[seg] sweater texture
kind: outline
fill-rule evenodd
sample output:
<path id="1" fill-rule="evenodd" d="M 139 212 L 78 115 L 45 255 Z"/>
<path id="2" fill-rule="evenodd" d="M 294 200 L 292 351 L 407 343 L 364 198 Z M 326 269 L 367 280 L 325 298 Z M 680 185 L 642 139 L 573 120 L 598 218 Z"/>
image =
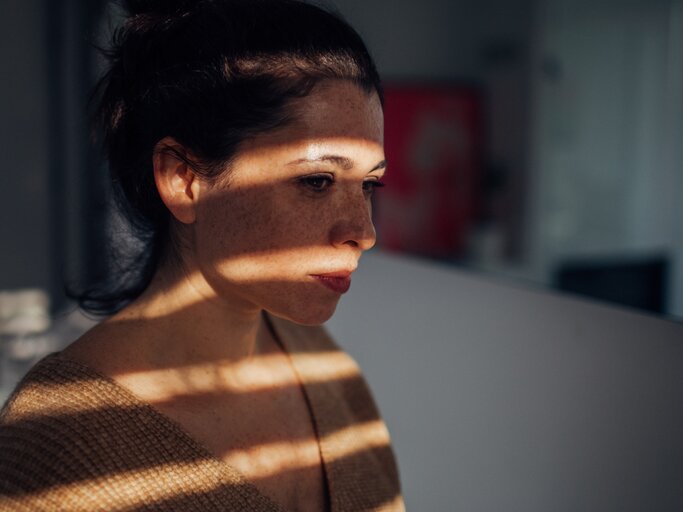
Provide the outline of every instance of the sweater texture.
<path id="1" fill-rule="evenodd" d="M 239 511 L 275 512 L 283 510 L 236 470 L 216 457 L 172 420 L 116 382 L 87 366 L 56 353 L 48 356 L 36 365 L 19 384 L 0 413 L 0 512 L 43 511 Z M 365 382 L 352 359 L 337 347 L 322 328 L 301 326 L 270 317 L 274 332 L 291 360 L 309 404 L 323 462 L 331 512 L 404 511 L 397 469 L 388 434 Z M 334 377 L 325 376 L 323 360 L 334 361 Z"/>

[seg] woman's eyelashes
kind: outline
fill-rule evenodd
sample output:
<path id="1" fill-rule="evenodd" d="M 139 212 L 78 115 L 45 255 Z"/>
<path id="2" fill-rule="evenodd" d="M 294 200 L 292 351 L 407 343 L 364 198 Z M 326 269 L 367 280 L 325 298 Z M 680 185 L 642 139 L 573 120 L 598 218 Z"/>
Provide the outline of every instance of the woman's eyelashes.
<path id="1" fill-rule="evenodd" d="M 297 179 L 298 184 L 310 191 L 321 193 L 325 192 L 332 188 L 336 183 L 335 175 L 327 174 L 314 174 L 301 177 Z M 373 178 L 364 180 L 363 179 L 362 186 L 363 191 L 368 195 L 372 195 L 377 189 L 386 186 L 379 179 Z"/>
<path id="2" fill-rule="evenodd" d="M 378 189 L 383 187 L 386 185 L 378 179 L 373 179 L 371 180 L 363 180 L 363 189 L 366 194 L 371 195 Z"/>
<path id="3" fill-rule="evenodd" d="M 309 190 L 320 193 L 325 191 L 333 185 L 335 181 L 334 176 L 327 174 L 316 174 L 312 175 L 304 176 L 298 179 L 298 182 L 303 186 Z"/>

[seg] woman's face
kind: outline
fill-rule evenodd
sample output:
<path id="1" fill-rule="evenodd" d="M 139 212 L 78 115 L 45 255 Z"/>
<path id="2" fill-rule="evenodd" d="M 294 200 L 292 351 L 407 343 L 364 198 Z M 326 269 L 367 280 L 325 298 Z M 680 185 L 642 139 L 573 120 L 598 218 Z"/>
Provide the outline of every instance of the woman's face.
<path id="1" fill-rule="evenodd" d="M 194 230 L 192 249 L 195 261 L 210 294 L 235 306 L 247 309 L 261 309 L 302 324 L 317 324 L 326 321 L 332 314 L 341 295 L 348 286 L 351 272 L 357 267 L 360 254 L 375 244 L 375 232 L 371 220 L 371 194 L 384 173 L 383 116 L 379 98 L 346 81 L 326 81 L 316 87 L 309 96 L 294 101 L 296 120 L 285 127 L 253 138 L 243 144 L 225 178 L 212 183 L 202 183 Z"/>

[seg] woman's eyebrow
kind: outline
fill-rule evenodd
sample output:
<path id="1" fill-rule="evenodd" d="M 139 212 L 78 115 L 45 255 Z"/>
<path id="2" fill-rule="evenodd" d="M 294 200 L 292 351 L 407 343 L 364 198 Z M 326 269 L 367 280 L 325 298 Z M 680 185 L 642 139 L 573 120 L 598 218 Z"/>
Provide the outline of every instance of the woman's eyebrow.
<path id="1" fill-rule="evenodd" d="M 385 160 L 383 160 L 379 162 L 370 172 L 377 170 L 384 169 L 386 169 L 387 165 L 387 161 Z"/>
<path id="2" fill-rule="evenodd" d="M 323 155 L 319 157 L 311 159 L 304 158 L 295 160 L 288 163 L 287 165 L 294 165 L 304 163 L 308 163 L 329 162 L 334 164 L 345 170 L 351 170 L 354 166 L 352 160 L 346 157 L 335 155 Z M 386 168 L 387 164 L 386 160 L 382 160 L 376 165 L 374 167 L 370 172 L 377 170 Z"/>

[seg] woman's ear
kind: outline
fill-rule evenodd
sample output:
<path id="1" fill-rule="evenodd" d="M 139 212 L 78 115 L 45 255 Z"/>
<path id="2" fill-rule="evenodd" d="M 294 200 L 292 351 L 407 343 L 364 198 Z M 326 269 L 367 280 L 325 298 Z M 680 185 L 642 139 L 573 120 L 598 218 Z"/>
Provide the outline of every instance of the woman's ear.
<path id="1" fill-rule="evenodd" d="M 171 137 L 166 137 L 156 144 L 153 154 L 153 163 L 154 177 L 157 189 L 162 200 L 173 216 L 183 224 L 192 224 L 196 218 L 196 209 L 199 191 L 199 181 L 195 173 L 189 164 L 191 157 L 187 149 Z"/>

